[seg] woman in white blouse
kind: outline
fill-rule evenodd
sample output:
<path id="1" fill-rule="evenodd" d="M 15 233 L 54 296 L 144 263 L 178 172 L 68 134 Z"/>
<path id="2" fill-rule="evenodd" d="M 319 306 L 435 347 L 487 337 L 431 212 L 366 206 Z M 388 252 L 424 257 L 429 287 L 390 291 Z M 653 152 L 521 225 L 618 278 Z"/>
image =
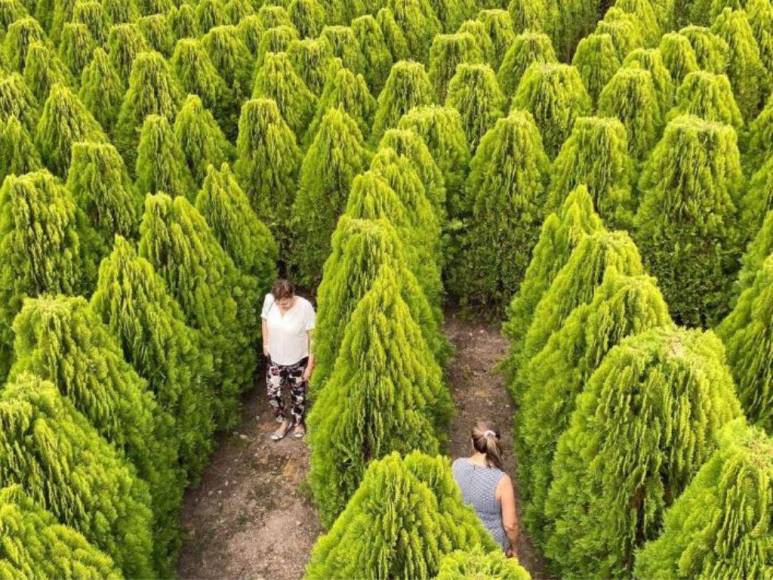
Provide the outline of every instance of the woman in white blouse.
<path id="1" fill-rule="evenodd" d="M 271 440 L 278 441 L 284 438 L 291 430 L 294 438 L 302 438 L 305 433 L 304 417 L 308 382 L 314 367 L 314 357 L 312 351 L 312 334 L 315 324 L 315 311 L 310 302 L 304 298 L 295 295 L 294 286 L 286 280 L 279 279 L 275 282 L 270 293 L 266 295 L 261 313 L 262 319 L 263 351 L 268 358 L 267 381 L 267 391 L 269 402 L 273 409 L 277 420 L 282 424 L 271 436 Z M 283 401 L 283 391 L 288 387 L 292 402 L 289 418 Z"/>

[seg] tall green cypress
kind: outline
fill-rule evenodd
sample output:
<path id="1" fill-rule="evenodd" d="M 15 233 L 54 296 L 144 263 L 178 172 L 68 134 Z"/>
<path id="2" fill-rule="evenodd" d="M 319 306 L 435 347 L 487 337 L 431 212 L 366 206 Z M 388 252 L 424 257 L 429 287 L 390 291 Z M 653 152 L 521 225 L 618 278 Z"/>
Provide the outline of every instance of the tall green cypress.
<path id="1" fill-rule="evenodd" d="M 524 74 L 512 103 L 513 107 L 529 111 L 534 117 L 536 124 L 540 128 L 546 151 L 551 158 L 555 157 L 562 143 L 569 135 L 576 118 L 590 113 L 592 102 L 575 67 L 563 64 L 543 64 L 535 63 L 530 66 Z"/>
<path id="2" fill-rule="evenodd" d="M 576 574 L 631 575 L 636 550 L 645 542 L 656 537 L 661 528 L 665 510 L 686 488 L 692 478 L 716 448 L 718 435 L 723 425 L 741 414 L 730 375 L 723 363 L 723 347 L 714 334 L 680 329 L 654 329 L 624 341 L 610 352 L 590 379 L 577 401 L 570 425 L 559 440 L 553 466 L 556 477 L 551 486 L 546 506 L 548 518 L 553 520 L 546 552 L 559 571 Z"/>
<path id="3" fill-rule="evenodd" d="M 730 286 L 737 267 L 739 253 L 736 217 L 739 194 L 743 179 L 734 130 L 729 126 L 708 122 L 692 116 L 681 116 L 670 122 L 661 141 L 653 151 L 643 170 L 639 184 L 642 195 L 636 219 L 636 237 L 650 272 L 657 277 L 675 319 L 680 323 L 693 326 L 717 322 L 726 313 Z"/>
<path id="4" fill-rule="evenodd" d="M 675 107 L 668 113 L 671 118 L 684 114 L 694 115 L 705 120 L 730 125 L 738 131 L 743 124 L 743 118 L 734 98 L 732 89 L 726 75 L 717 75 L 704 71 L 697 71 L 686 75 L 677 93 Z"/>
<path id="5" fill-rule="evenodd" d="M 0 79 L 0 119 L 6 121 L 11 117 L 16 117 L 30 134 L 34 133 L 40 113 L 38 103 L 34 95 L 24 81 L 23 77 L 17 73 L 13 73 Z"/>
<path id="6" fill-rule="evenodd" d="M 387 129 L 395 127 L 402 116 L 414 107 L 433 104 L 434 100 L 434 91 L 430 79 L 421 63 L 410 61 L 400 61 L 393 66 L 383 89 L 379 95 L 370 138 L 372 143 L 377 143 Z"/>
<path id="7" fill-rule="evenodd" d="M 262 35 L 258 46 L 257 53 L 256 66 L 260 69 L 267 53 L 277 53 L 286 52 L 292 42 L 300 39 L 298 33 L 292 26 L 286 25 L 282 25 L 267 29 Z M 327 47 L 331 48 L 329 42 Z"/>
<path id="8" fill-rule="evenodd" d="M 610 350 L 626 338 L 657 327 L 672 325 L 666 304 L 653 278 L 642 275 L 628 276 L 618 274 L 615 268 L 609 268 L 591 301 L 574 309 L 561 327 L 551 336 L 543 349 L 527 362 L 522 374 L 523 380 L 516 434 L 519 462 L 519 490 L 525 503 L 524 520 L 529 530 L 541 544 L 546 539 L 542 532 L 546 527 L 544 510 L 547 496 L 553 477 L 551 466 L 557 442 L 563 432 L 568 428 L 577 397 L 581 394 L 588 380 Z"/>
<path id="9" fill-rule="evenodd" d="M 225 5 L 225 9 L 226 17 L 230 24 L 237 25 L 241 19 L 255 14 L 255 10 L 251 1 L 252 0 L 228 0 Z"/>
<path id="10" fill-rule="evenodd" d="M 93 427 L 52 384 L 28 373 L 23 373 L 0 390 L 0 414 L 4 427 L 0 432 L 0 477 L 5 485 L 18 484 L 36 504 L 49 511 L 62 523 L 80 532 L 88 541 L 111 557 L 121 572 L 129 576 L 152 577 L 158 573 L 151 560 L 153 541 L 151 528 L 153 515 L 149 507 L 150 497 L 146 483 L 137 478 L 129 462 L 112 446 L 101 437 Z"/>
<path id="11" fill-rule="evenodd" d="M 61 59 L 68 67 L 72 75 L 76 78 L 80 78 L 82 72 L 86 65 L 90 62 L 93 51 L 97 46 L 86 25 L 78 23 L 69 22 L 64 25 L 62 31 L 61 40 L 58 46 L 58 53 Z"/>
<path id="12" fill-rule="evenodd" d="M 600 115 L 618 118 L 626 128 L 629 154 L 640 163 L 648 156 L 661 134 L 665 112 L 661 108 L 650 72 L 643 69 L 622 67 L 612 78 L 603 89 L 599 97 L 598 111 Z"/>
<path id="13" fill-rule="evenodd" d="M 36 43 L 45 41 L 46 36 L 44 31 L 36 19 L 26 16 L 15 21 L 10 24 L 5 31 L 2 41 L 2 54 L 5 68 L 12 72 L 23 72 L 26 62 L 27 56 L 30 46 Z"/>
<path id="14" fill-rule="evenodd" d="M 256 54 L 258 50 L 262 36 L 265 32 L 265 28 L 257 15 L 252 15 L 242 19 L 236 26 L 240 38 L 250 54 Z"/>
<path id="15" fill-rule="evenodd" d="M 288 6 L 288 15 L 299 35 L 300 39 L 309 38 L 318 38 L 326 21 L 326 12 L 323 4 L 318 0 L 291 0 Z"/>
<path id="16" fill-rule="evenodd" d="M 79 97 L 81 101 L 105 130 L 110 131 L 116 122 L 125 91 L 125 86 L 118 73 L 112 65 L 106 52 L 101 48 L 96 48 L 93 53 L 91 62 L 84 68 L 81 79 Z"/>
<path id="17" fill-rule="evenodd" d="M 344 211 L 352 179 L 366 168 L 368 153 L 363 144 L 362 136 L 355 122 L 344 111 L 337 109 L 329 109 L 323 118 L 318 131 L 303 160 L 299 177 L 299 189 L 292 208 L 295 235 L 292 256 L 293 269 L 300 283 L 311 287 L 319 282 L 324 262 L 330 251 L 330 238 L 340 214 Z"/>
<path id="18" fill-rule="evenodd" d="M 345 67 L 356 73 L 364 73 L 366 68 L 365 61 L 355 34 L 351 27 L 347 26 L 333 25 L 329 25 L 324 27 L 320 36 L 326 40 L 331 48 L 333 56 L 340 59 Z"/>
<path id="19" fill-rule="evenodd" d="M 394 451 L 405 453 L 414 450 L 437 454 L 445 420 L 450 416 L 451 406 L 450 394 L 443 383 L 442 371 L 422 337 L 421 330 L 402 298 L 396 272 L 388 266 L 382 266 L 370 289 L 356 305 L 346 328 L 333 371 L 318 398 L 309 417 L 312 450 L 310 482 L 324 522 L 330 526 L 356 490 L 370 461 L 381 458 Z M 346 446 L 335 445 L 342 440 L 348 441 Z"/>
<path id="20" fill-rule="evenodd" d="M 24 81 L 39 102 L 43 102 L 47 99 L 50 90 L 54 85 L 59 84 L 71 86 L 75 83 L 68 68 L 50 47 L 40 42 L 34 42 L 29 48 L 23 74 Z"/>
<path id="21" fill-rule="evenodd" d="M 745 252 L 741 260 L 742 266 L 735 286 L 736 294 L 740 294 L 749 288 L 753 283 L 766 258 L 773 252 L 773 207 L 768 209 L 762 220 L 762 224 L 759 230 L 747 247 Z"/>
<path id="22" fill-rule="evenodd" d="M 326 73 L 331 56 L 330 47 L 324 40 L 318 38 L 312 39 L 307 38 L 300 40 L 295 40 L 288 45 L 287 53 L 296 72 L 315 96 L 321 96 L 326 79 Z"/>
<path id="23" fill-rule="evenodd" d="M 515 37 L 515 33 L 512 20 L 507 10 L 499 9 L 486 9 L 479 12 L 477 19 L 483 23 L 486 31 L 493 44 L 493 50 L 492 59 L 488 62 L 494 70 L 498 70 L 503 60 L 506 53 L 514 41 Z"/>
<path id="24" fill-rule="evenodd" d="M 558 6 L 549 0 L 510 0 L 507 8 L 512 20 L 514 28 L 516 32 L 541 32 L 546 34 L 550 34 L 552 29 L 557 23 L 558 16 L 557 11 Z"/>
<path id="25" fill-rule="evenodd" d="M 253 60 L 243 40 L 238 28 L 228 25 L 213 27 L 200 40 L 207 51 L 215 67 L 228 86 L 234 92 L 234 98 L 237 103 L 241 102 L 250 95 L 253 72 Z"/>
<path id="26" fill-rule="evenodd" d="M 564 143 L 551 169 L 552 179 L 546 205 L 548 211 L 556 211 L 561 205 L 568 194 L 581 184 L 586 186 L 598 213 L 607 224 L 623 228 L 631 226 L 636 205 L 633 189 L 635 174 L 633 161 L 629 156 L 626 129 L 618 119 L 599 117 L 580 117 L 575 122 L 571 135 Z"/>
<path id="27" fill-rule="evenodd" d="M 748 128 L 748 134 L 746 141 L 744 164 L 745 168 L 749 168 L 753 171 L 759 170 L 772 155 L 768 144 L 773 141 L 773 97 L 769 97 L 765 107 L 754 120 L 749 123 Z M 3 106 L 2 95 L 2 84 L 0 84 L 0 112 Z"/>
<path id="28" fill-rule="evenodd" d="M 139 17 L 140 12 L 139 8 L 134 0 L 127 1 L 125 0 L 102 0 L 101 3 L 107 16 L 109 23 L 115 24 L 131 22 L 135 20 Z M 108 35 L 109 37 L 109 28 Z"/>
<path id="29" fill-rule="evenodd" d="M 755 233 L 764 219 L 765 214 L 773 209 L 773 155 L 771 155 L 760 169 L 754 173 L 748 183 L 747 191 L 741 203 L 742 211 L 742 225 L 749 229 L 749 233 Z"/>
<path id="30" fill-rule="evenodd" d="M 196 184 L 186 163 L 186 158 L 175 135 L 173 128 L 164 116 L 156 115 L 148 115 L 142 126 L 137 152 L 137 158 L 135 170 L 136 180 L 136 186 L 141 195 L 164 192 L 174 196 L 185 196 L 192 200 L 196 190 Z"/>
<path id="31" fill-rule="evenodd" d="M 524 32 L 516 36 L 504 55 L 502 62 L 497 72 L 497 78 L 500 86 L 505 95 L 510 95 L 514 94 L 524 73 L 530 65 L 536 62 L 543 63 L 553 63 L 558 62 L 550 39 L 546 34 L 539 32 Z"/>
<path id="32" fill-rule="evenodd" d="M 83 576 L 107 578 L 111 580 L 118 580 L 122 576 L 112 559 L 104 552 L 89 542 L 73 527 L 61 524 L 51 512 L 42 507 L 26 494 L 21 486 L 17 484 L 0 488 L 0 532 L 3 538 L 3 544 L 0 548 L 0 574 L 7 578 L 20 577 L 66 577 L 74 571 Z"/>
<path id="33" fill-rule="evenodd" d="M 145 37 L 151 49 L 157 51 L 162 54 L 165 58 L 171 56 L 176 40 L 174 33 L 167 20 L 165 14 L 156 13 L 139 18 L 136 22 L 138 27 Z"/>
<path id="34" fill-rule="evenodd" d="M 402 31 L 407 43 L 409 54 L 419 62 L 427 62 L 430 46 L 433 38 L 442 31 L 441 24 L 432 8 L 429 0 L 388 0 L 384 3 L 393 13 L 395 21 Z"/>
<path id="35" fill-rule="evenodd" d="M 227 24 L 227 17 L 225 13 L 224 4 L 221 0 L 202 0 L 196 4 L 195 9 L 199 28 L 204 34 L 214 27 Z"/>
<path id="36" fill-rule="evenodd" d="M 97 46 L 103 45 L 107 39 L 110 20 L 102 4 L 95 0 L 78 0 L 73 7 L 72 21 L 86 25 Z"/>
<path id="37" fill-rule="evenodd" d="M 8 26 L 14 22 L 27 16 L 29 11 L 22 0 L 3 0 L 0 4 L 0 33 L 4 34 Z M 38 22 L 46 29 L 45 23 L 42 23 L 40 18 L 37 18 Z"/>
<path id="38" fill-rule="evenodd" d="M 569 61 L 578 42 L 593 31 L 596 22 L 599 18 L 599 7 L 597 3 L 586 0 L 570 0 L 566 2 L 562 2 L 556 11 L 554 21 L 550 27 L 550 32 L 559 60 L 564 62 Z M 596 32 L 603 32 L 597 29 Z"/>
<path id="39" fill-rule="evenodd" d="M 457 33 L 467 33 L 472 35 L 484 57 L 484 62 L 493 62 L 494 58 L 494 44 L 487 31 L 484 23 L 479 20 L 467 20 L 458 28 Z"/>
<path id="40" fill-rule="evenodd" d="M 658 14 L 655 3 L 650 0 L 619 0 L 615 2 L 614 7 L 619 9 L 628 14 L 633 16 L 641 32 L 643 44 L 650 47 L 657 44 L 664 31 L 661 29 L 659 16 L 664 16 Z"/>
<path id="41" fill-rule="evenodd" d="M 15 116 L 11 116 L 4 122 L 0 123 L 0 181 L 10 174 L 21 175 L 41 169 L 43 165 L 32 138 L 28 132 Z"/>
<path id="42" fill-rule="evenodd" d="M 201 33 L 196 15 L 194 6 L 190 4 L 183 4 L 178 7 L 174 5 L 167 13 L 167 21 L 174 34 L 177 39 L 195 38 L 199 37 Z"/>
<path id="43" fill-rule="evenodd" d="M 509 558 L 500 550 L 485 552 L 481 549 L 475 549 L 466 551 L 458 550 L 445 555 L 440 561 L 440 566 L 438 571 L 437 580 L 460 580 L 473 577 L 482 580 L 528 580 L 532 577 L 518 562 L 517 558 Z"/>
<path id="44" fill-rule="evenodd" d="M 398 25 L 395 19 L 394 13 L 387 7 L 382 7 L 376 14 L 376 18 L 384 36 L 394 62 L 409 58 L 410 55 L 406 38 L 402 30 Z"/>
<path id="45" fill-rule="evenodd" d="M 260 7 L 257 13 L 260 20 L 266 30 L 280 26 L 292 26 L 292 21 L 285 6 L 288 3 L 284 0 L 275 4 L 265 4 Z"/>
<path id="46" fill-rule="evenodd" d="M 454 34 L 440 34 L 434 37 L 429 55 L 429 77 L 434 86 L 436 95 L 440 102 L 445 101 L 449 83 L 456 73 L 457 66 L 462 63 L 483 63 L 483 55 L 474 38 L 469 33 L 456 33 Z"/>
<path id="47" fill-rule="evenodd" d="M 45 101 L 35 134 L 35 142 L 45 164 L 52 172 L 61 177 L 65 177 L 70 163 L 73 144 L 80 141 L 94 141 L 99 142 L 108 140 L 99 124 L 74 93 L 63 85 L 56 85 L 51 89 L 48 99 Z"/>
<path id="48" fill-rule="evenodd" d="M 672 106 L 674 97 L 674 84 L 668 69 L 664 64 L 658 49 L 636 49 L 627 54 L 623 62 L 623 67 L 632 68 L 640 68 L 650 72 L 655 90 L 658 96 L 659 102 L 662 110 L 666 111 Z"/>
<path id="49" fill-rule="evenodd" d="M 118 24 L 111 27 L 108 38 L 107 47 L 108 56 L 112 64 L 125 84 L 129 83 L 132 69 L 134 61 L 140 53 L 149 51 L 150 47 L 137 26 L 131 22 L 124 24 Z"/>
<path id="50" fill-rule="evenodd" d="M 500 310 L 517 290 L 529 261 L 531 251 L 538 238 L 549 175 L 549 161 L 543 149 L 540 134 L 530 114 L 522 111 L 515 111 L 497 123 L 486 135 L 471 162 L 466 191 L 470 214 L 461 242 L 461 254 L 465 258 L 450 264 L 449 285 L 453 293 L 464 303 L 491 307 Z"/>
<path id="51" fill-rule="evenodd" d="M 365 78 L 372 93 L 378 94 L 383 87 L 393 63 L 393 59 L 385 37 L 376 19 L 368 13 L 353 20 L 351 26 L 363 56 Z"/>
<path id="52" fill-rule="evenodd" d="M 695 53 L 689 41 L 684 35 L 674 32 L 670 32 L 663 35 L 658 46 L 663 62 L 668 69 L 673 80 L 676 85 L 679 86 L 686 75 L 699 70 L 697 58 Z"/>
<path id="53" fill-rule="evenodd" d="M 701 26 L 691 25 L 680 30 L 679 33 L 688 39 L 696 56 L 699 68 L 717 74 L 723 74 L 728 64 L 729 52 L 729 46 L 725 40 L 707 28 Z"/>
<path id="54" fill-rule="evenodd" d="M 455 108 L 459 111 L 470 148 L 474 152 L 483 137 L 486 133 L 502 115 L 506 104 L 504 95 L 500 89 L 493 70 L 487 65 L 462 63 L 456 68 L 456 73 L 449 83 L 445 105 Z"/>
<path id="55" fill-rule="evenodd" d="M 596 103 L 602 90 L 620 67 L 621 63 L 609 34 L 593 33 L 582 39 L 578 44 L 572 60 L 572 65 L 577 69 L 590 96 Z"/>
<path id="56" fill-rule="evenodd" d="M 196 184 L 201 184 L 206 174 L 208 165 L 219 166 L 222 162 L 230 161 L 234 154 L 234 148 L 224 135 L 212 114 L 203 104 L 200 98 L 195 95 L 188 95 L 181 108 L 175 120 L 174 127 L 174 134 L 181 147 L 185 162 Z"/>
<path id="57" fill-rule="evenodd" d="M 773 69 L 773 6 L 765 0 L 747 0 L 744 9 L 753 34 L 759 48 L 761 61 L 767 71 L 768 79 L 768 86 L 770 86 Z M 770 88 L 766 91 L 770 94 Z"/>
<path id="58" fill-rule="evenodd" d="M 666 577 L 677 578 L 714 577 L 762 578 L 770 574 L 769 539 L 772 534 L 770 512 L 771 482 L 773 478 L 773 443 L 770 436 L 758 429 L 746 427 L 741 419 L 731 423 L 720 434 L 718 447 L 688 486 L 665 514 L 663 530 L 657 539 L 647 544 L 637 553 L 635 573 L 640 577 Z"/>
<path id="59" fill-rule="evenodd" d="M 599 21 L 595 28 L 594 32 L 600 34 L 609 34 L 617 50 L 618 57 L 622 60 L 628 54 L 632 51 L 641 48 L 645 47 L 644 34 L 644 28 L 638 17 L 624 11 L 616 6 L 612 6 L 605 14 L 603 19 Z"/>
<path id="60" fill-rule="evenodd" d="M 457 30 L 462 23 L 467 19 L 474 18 L 475 14 L 479 7 L 477 0 L 430 0 L 430 3 L 435 13 L 441 24 L 443 30 L 449 33 Z"/>

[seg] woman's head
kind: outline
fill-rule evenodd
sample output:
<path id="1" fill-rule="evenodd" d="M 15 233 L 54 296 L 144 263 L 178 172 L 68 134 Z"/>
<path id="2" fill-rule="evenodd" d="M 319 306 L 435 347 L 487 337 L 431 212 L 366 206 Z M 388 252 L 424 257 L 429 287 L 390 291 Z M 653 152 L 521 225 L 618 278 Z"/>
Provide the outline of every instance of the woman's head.
<path id="1" fill-rule="evenodd" d="M 272 288 L 271 293 L 276 303 L 282 308 L 289 308 L 292 304 L 295 294 L 295 290 L 294 285 L 285 279 L 277 279 Z"/>
<path id="2" fill-rule="evenodd" d="M 487 422 L 479 421 L 473 428 L 471 434 L 472 444 L 475 451 L 485 454 L 488 465 L 503 470 L 502 453 L 499 441 L 500 437 L 499 432 L 493 424 Z"/>

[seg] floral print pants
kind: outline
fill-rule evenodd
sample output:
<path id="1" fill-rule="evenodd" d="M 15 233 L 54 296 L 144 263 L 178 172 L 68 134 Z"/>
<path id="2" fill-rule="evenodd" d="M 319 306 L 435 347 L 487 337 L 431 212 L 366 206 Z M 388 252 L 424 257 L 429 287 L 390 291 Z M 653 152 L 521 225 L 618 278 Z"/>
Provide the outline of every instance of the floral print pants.
<path id="1" fill-rule="evenodd" d="M 279 365 L 269 360 L 266 379 L 268 400 L 278 421 L 283 421 L 287 419 L 285 405 L 283 399 L 283 389 L 289 387 L 290 395 L 292 402 L 290 412 L 293 424 L 303 424 L 306 402 L 307 382 L 302 378 L 308 363 L 308 358 L 304 358 L 297 363 L 290 365 Z"/>

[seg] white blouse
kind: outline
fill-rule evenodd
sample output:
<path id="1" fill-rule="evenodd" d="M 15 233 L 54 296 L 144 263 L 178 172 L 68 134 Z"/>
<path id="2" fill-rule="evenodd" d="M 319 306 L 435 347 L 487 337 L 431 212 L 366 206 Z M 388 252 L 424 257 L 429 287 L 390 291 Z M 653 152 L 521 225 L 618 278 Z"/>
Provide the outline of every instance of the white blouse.
<path id="1" fill-rule="evenodd" d="M 261 314 L 262 319 L 266 321 L 268 332 L 268 351 L 273 363 L 285 366 L 293 365 L 309 355 L 309 343 L 308 332 L 314 328 L 316 317 L 314 309 L 310 302 L 302 297 L 296 295 L 294 305 L 283 314 L 274 299 L 273 295 L 269 293 L 265 298 Z"/>

